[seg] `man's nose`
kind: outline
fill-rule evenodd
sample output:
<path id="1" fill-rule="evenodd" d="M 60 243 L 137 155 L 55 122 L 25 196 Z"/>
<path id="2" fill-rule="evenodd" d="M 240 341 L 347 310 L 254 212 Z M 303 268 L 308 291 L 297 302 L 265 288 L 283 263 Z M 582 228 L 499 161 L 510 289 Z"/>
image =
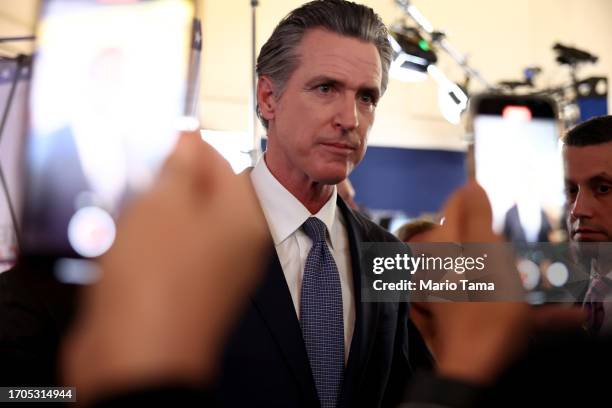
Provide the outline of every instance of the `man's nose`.
<path id="1" fill-rule="evenodd" d="M 351 95 L 351 93 L 347 93 L 339 100 L 336 114 L 334 120 L 334 126 L 343 130 L 351 130 L 356 128 L 359 126 L 359 122 L 357 102 L 355 95 Z"/>
<path id="2" fill-rule="evenodd" d="M 581 190 L 577 194 L 575 199 L 573 203 L 570 207 L 570 214 L 573 219 L 586 218 L 591 218 L 593 214 L 593 209 L 594 201 L 595 197 L 587 191 Z"/>

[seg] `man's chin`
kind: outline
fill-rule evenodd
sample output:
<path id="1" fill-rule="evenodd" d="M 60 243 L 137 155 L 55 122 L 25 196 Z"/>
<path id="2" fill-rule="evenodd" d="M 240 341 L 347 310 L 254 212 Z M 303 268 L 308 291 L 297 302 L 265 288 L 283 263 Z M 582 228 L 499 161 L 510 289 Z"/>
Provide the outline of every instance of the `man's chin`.
<path id="1" fill-rule="evenodd" d="M 584 262 L 590 262 L 590 260 L 596 260 L 602 258 L 602 257 L 609 258 L 611 254 L 612 250 L 612 243 L 607 240 L 596 240 L 582 239 L 580 240 L 575 240 L 571 243 L 577 254 L 580 259 Z"/>
<path id="2" fill-rule="evenodd" d="M 317 173 L 313 178 L 319 182 L 323 184 L 330 185 L 335 185 L 341 182 L 347 178 L 349 173 L 347 166 L 339 166 L 336 168 L 330 169 L 326 169 Z"/>
<path id="3" fill-rule="evenodd" d="M 326 177 L 322 177 L 317 180 L 322 184 L 327 185 L 335 185 L 341 182 L 346 179 L 346 176 L 342 177 L 333 177 L 330 176 Z"/>

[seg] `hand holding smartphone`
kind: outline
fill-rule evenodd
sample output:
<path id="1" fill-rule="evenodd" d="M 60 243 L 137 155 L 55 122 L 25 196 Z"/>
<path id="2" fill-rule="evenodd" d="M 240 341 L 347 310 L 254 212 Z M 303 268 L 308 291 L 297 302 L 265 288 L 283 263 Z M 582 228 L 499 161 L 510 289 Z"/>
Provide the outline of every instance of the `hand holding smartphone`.
<path id="1" fill-rule="evenodd" d="M 472 124 L 474 135 L 473 157 L 476 179 L 486 192 L 493 210 L 493 230 L 512 243 L 516 258 L 516 263 L 524 288 L 528 291 L 526 300 L 535 304 L 550 302 L 572 302 L 579 298 L 584 288 L 585 276 L 581 266 L 574 261 L 567 239 L 564 217 L 565 206 L 564 177 L 559 124 L 556 105 L 552 100 L 540 96 L 485 94 L 474 97 L 471 102 Z"/>
<path id="2" fill-rule="evenodd" d="M 562 216 L 564 204 L 564 185 L 563 166 L 560 151 L 560 134 L 555 103 L 544 97 L 492 94 L 475 96 L 471 102 L 474 137 L 474 155 L 476 179 L 485 190 L 491 203 L 493 212 L 493 226 L 496 233 L 503 234 L 510 242 L 555 242 L 562 237 Z"/>

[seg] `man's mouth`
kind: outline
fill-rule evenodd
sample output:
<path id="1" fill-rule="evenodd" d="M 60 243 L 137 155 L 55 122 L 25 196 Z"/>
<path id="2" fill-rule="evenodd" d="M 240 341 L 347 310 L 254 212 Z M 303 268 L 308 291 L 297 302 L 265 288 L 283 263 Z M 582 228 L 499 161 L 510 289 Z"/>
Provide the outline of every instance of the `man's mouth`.
<path id="1" fill-rule="evenodd" d="M 336 142 L 330 142 L 328 143 L 321 143 L 324 147 L 333 152 L 341 154 L 349 154 L 356 150 L 356 147 L 353 145 L 348 143 Z"/>
<path id="2" fill-rule="evenodd" d="M 601 231 L 597 229 L 585 227 L 580 227 L 572 230 L 572 236 L 575 241 L 600 241 L 604 238 L 607 238 L 605 234 Z"/>

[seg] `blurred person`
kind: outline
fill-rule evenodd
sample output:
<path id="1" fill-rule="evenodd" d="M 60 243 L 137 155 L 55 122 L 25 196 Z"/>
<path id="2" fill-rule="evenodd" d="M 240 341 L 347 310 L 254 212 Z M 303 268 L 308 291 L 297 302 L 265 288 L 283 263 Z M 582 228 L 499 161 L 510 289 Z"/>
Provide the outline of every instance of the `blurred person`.
<path id="1" fill-rule="evenodd" d="M 359 206 L 354 200 L 356 193 L 354 188 L 348 177 L 344 179 L 344 180 L 337 184 L 337 190 L 338 194 L 352 210 L 359 211 Z"/>
<path id="2" fill-rule="evenodd" d="M 403 242 L 426 242 L 427 233 L 435 229 L 439 225 L 427 219 L 414 219 L 403 224 L 394 234 Z"/>
<path id="3" fill-rule="evenodd" d="M 506 213 L 504 217 L 503 234 L 506 239 L 511 242 L 550 242 L 549 236 L 552 232 L 551 226 L 545 213 L 540 207 L 538 202 L 532 202 L 529 200 L 522 200 L 512 206 Z"/>
<path id="4" fill-rule="evenodd" d="M 522 180 L 514 188 L 514 203 L 505 213 L 503 223 L 503 235 L 508 241 L 517 243 L 538 242 L 550 242 L 549 236 L 553 230 L 550 220 L 542 206 L 541 194 L 538 189 L 538 184 L 534 179 L 534 174 L 537 174 L 533 164 L 526 159 L 516 166 L 517 175 L 515 180 Z"/>
<path id="5" fill-rule="evenodd" d="M 78 209 L 94 205 L 115 216 L 129 200 L 131 192 L 125 188 L 132 182 L 134 190 L 150 177 L 142 160 L 149 160 L 151 154 L 145 154 L 143 145 L 136 147 L 143 137 L 164 139 L 163 144 L 171 143 L 166 134 L 154 134 L 142 130 L 137 134 L 125 125 L 138 123 L 146 127 L 134 111 L 125 89 L 130 78 L 126 73 L 132 56 L 127 55 L 124 49 L 108 46 L 101 48 L 85 59 L 81 70 L 72 80 L 77 82 L 78 93 L 63 95 L 66 101 L 52 106 L 63 82 L 52 75 L 60 71 L 65 76 L 66 70 L 57 59 L 43 55 L 39 65 L 40 88 L 33 96 L 32 104 L 37 113 L 32 125 L 32 151 L 25 152 L 33 163 L 28 179 L 30 196 L 23 208 L 23 216 L 35 231 L 27 234 L 27 247 L 45 247 L 50 254 L 73 247 L 65 230 Z M 0 276 L 0 359 L 5 363 L 0 366 L 0 384 L 54 385 L 57 381 L 56 358 L 59 341 L 72 320 L 77 304 L 76 300 L 80 286 L 71 282 L 61 282 L 57 272 L 59 267 L 55 260 L 47 262 L 41 259 L 25 259 L 21 257 L 15 267 Z M 148 157 L 140 160 L 139 155 Z"/>
<path id="6" fill-rule="evenodd" d="M 428 305 L 421 302 L 412 302 L 410 310 L 410 317 L 421 334 L 434 359 L 436 358 L 436 353 L 433 348 L 435 333 L 432 317 L 432 313 Z M 430 220 L 424 219 L 414 219 L 402 225 L 394 234 L 403 242 L 409 243 L 414 242 L 430 242 L 431 237 L 428 238 L 429 233 L 435 230 L 438 225 Z"/>
<path id="7" fill-rule="evenodd" d="M 337 184 L 337 192 L 339 197 L 343 199 L 349 208 L 355 212 L 359 212 L 360 213 L 369 219 L 372 219 L 370 212 L 367 208 L 361 205 L 354 200 L 355 195 L 356 197 L 356 192 L 348 177 L 341 182 Z"/>
<path id="8" fill-rule="evenodd" d="M 67 103 L 66 112 L 59 114 L 44 106 L 57 97 L 58 89 L 52 86 L 42 86 L 40 93 L 32 94 L 36 112 L 43 113 L 34 116 L 28 158 L 35 163 L 28 180 L 32 187 L 24 215 L 38 227 L 36 236 L 29 239 L 32 246 L 48 244 L 58 249 L 71 248 L 67 233 L 63 238 L 57 232 L 64 231 L 77 210 L 85 206 L 96 205 L 113 215 L 117 213 L 122 203 L 126 201 L 124 197 L 129 180 L 135 180 L 134 167 L 143 166 L 133 157 L 128 161 L 128 145 L 124 127 L 129 111 L 124 93 L 126 79 L 125 70 L 125 52 L 118 48 L 104 48 L 86 61 L 81 74 L 71 80 L 79 82 L 78 93 L 65 96 Z M 41 69 L 51 72 L 61 68 L 48 62 L 49 56 L 42 56 Z M 109 165 L 108 157 L 114 158 L 113 165 Z M 46 84 L 53 81 L 47 78 Z"/>

